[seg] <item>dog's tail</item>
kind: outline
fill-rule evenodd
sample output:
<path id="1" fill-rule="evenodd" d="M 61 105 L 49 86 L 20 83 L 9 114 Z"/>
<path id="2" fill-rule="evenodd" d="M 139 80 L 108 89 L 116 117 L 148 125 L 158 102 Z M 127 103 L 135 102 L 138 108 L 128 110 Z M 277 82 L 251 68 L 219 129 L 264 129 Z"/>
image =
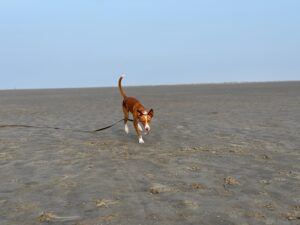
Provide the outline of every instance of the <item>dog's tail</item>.
<path id="1" fill-rule="evenodd" d="M 120 92 L 123 97 L 123 98 L 127 98 L 126 94 L 124 92 L 122 87 L 121 82 L 125 75 L 123 73 L 122 75 L 119 79 L 118 84 Z"/>

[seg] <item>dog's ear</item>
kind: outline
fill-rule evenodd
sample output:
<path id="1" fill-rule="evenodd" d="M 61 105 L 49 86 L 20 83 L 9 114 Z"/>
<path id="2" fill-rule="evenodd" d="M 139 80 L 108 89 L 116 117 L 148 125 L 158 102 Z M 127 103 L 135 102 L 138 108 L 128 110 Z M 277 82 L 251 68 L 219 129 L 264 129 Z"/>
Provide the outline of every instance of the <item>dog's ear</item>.
<path id="1" fill-rule="evenodd" d="M 138 116 L 142 116 L 143 114 L 143 112 L 139 110 L 137 110 L 138 114 Z"/>
<path id="2" fill-rule="evenodd" d="M 153 109 L 150 109 L 148 113 L 148 115 L 152 118 L 154 116 L 154 112 Z"/>

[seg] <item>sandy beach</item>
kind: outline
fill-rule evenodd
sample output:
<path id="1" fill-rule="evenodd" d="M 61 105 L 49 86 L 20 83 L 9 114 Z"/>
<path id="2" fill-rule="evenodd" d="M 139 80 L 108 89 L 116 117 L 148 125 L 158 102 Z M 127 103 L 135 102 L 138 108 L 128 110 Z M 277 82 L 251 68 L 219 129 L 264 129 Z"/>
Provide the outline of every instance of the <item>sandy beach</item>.
<path id="1" fill-rule="evenodd" d="M 107 130 L 95 134 L 63 130 L 8 127 L 0 130 L 0 225 L 35 225 L 39 224 L 94 225 L 106 224 L 123 225 L 181 225 L 185 224 L 218 225 L 300 225 L 300 82 L 275 82 L 270 83 L 221 84 L 135 87 L 124 87 L 128 96 L 136 96 L 147 108 L 153 108 L 155 114 L 149 135 L 144 137 L 145 144 L 139 144 L 133 126 L 129 123 L 129 135 L 125 134 L 122 122 Z M 59 127 L 70 129 L 92 130 L 106 126 L 122 118 L 121 99 L 118 88 L 107 88 L 35 90 L 0 90 L 0 125 L 17 124 Z"/>

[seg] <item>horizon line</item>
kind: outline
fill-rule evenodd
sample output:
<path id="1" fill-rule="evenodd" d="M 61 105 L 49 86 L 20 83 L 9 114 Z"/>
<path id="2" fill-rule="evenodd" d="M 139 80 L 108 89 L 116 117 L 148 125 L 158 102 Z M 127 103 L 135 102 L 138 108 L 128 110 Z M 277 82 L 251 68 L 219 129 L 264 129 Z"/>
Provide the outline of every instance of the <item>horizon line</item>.
<path id="1" fill-rule="evenodd" d="M 122 85 L 125 87 L 153 87 L 158 86 L 156 87 L 165 86 L 175 86 L 204 85 L 224 85 L 237 84 L 266 83 L 283 83 L 296 82 L 300 82 L 300 78 L 299 80 L 278 80 L 268 81 L 270 80 L 262 81 L 238 81 L 218 82 L 213 82 L 193 83 L 184 83 L 164 84 L 150 84 L 142 85 L 144 84 L 138 85 Z M 42 88 L 44 87 L 38 88 L 7 88 L 1 89 L 0 87 L 0 91 L 12 91 L 16 90 L 20 91 L 25 90 L 46 90 L 67 89 L 87 89 L 108 88 L 116 88 L 119 86 L 111 86 L 107 85 L 109 86 L 81 86 L 75 87 L 77 86 L 71 87 L 48 87 Z"/>

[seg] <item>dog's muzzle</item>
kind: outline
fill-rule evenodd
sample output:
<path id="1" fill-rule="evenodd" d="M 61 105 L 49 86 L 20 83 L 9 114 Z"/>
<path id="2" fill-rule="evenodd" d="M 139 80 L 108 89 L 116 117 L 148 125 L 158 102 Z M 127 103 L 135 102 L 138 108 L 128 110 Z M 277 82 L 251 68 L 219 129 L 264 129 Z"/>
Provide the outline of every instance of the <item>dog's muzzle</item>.
<path id="1" fill-rule="evenodd" d="M 150 131 L 150 127 L 147 123 L 145 126 L 145 131 L 148 132 Z"/>

